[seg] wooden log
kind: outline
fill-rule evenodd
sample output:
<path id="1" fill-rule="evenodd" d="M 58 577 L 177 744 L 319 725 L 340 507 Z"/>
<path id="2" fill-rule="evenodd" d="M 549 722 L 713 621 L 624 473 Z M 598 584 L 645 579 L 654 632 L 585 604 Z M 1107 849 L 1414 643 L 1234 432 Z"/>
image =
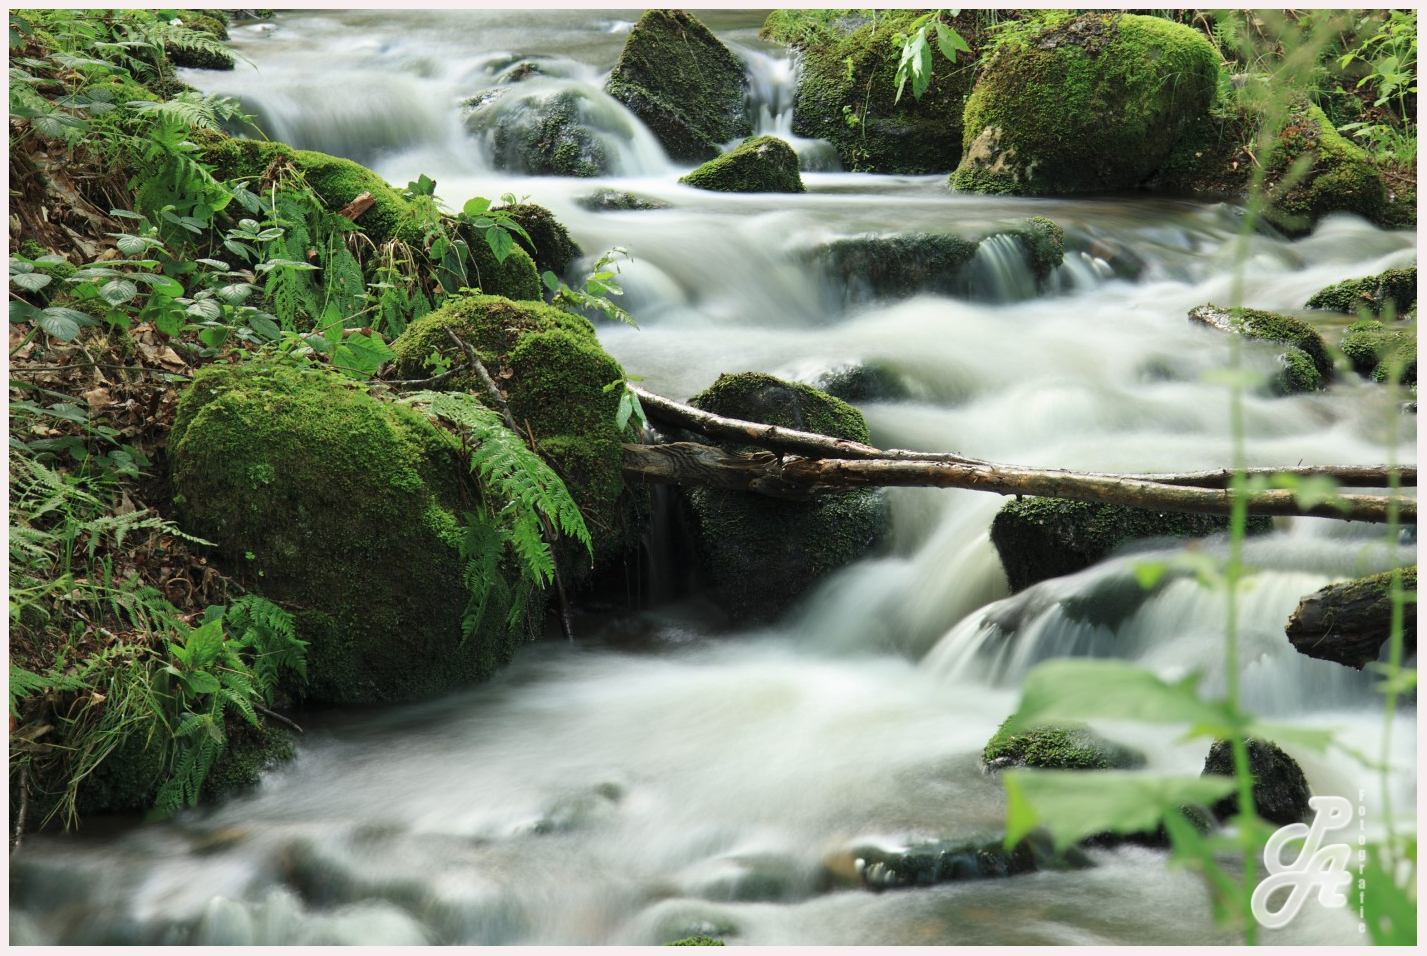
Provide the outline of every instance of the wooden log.
<path id="1" fill-rule="evenodd" d="M 624 474 L 631 482 L 724 487 L 793 500 L 806 500 L 816 495 L 865 487 L 944 487 L 987 491 L 1005 495 L 1036 495 L 1178 512 L 1230 514 L 1234 495 L 1229 490 L 1162 483 L 1129 476 L 1086 474 L 985 463 L 905 460 L 859 460 L 781 456 L 766 453 L 738 454 L 699 444 L 682 442 L 665 445 L 624 445 Z M 1388 496 L 1344 495 L 1303 508 L 1289 490 L 1269 490 L 1246 495 L 1248 515 L 1324 517 L 1384 523 L 1390 519 Z M 1402 497 L 1397 500 L 1398 520 L 1405 524 L 1416 524 L 1416 499 Z"/>
<path id="2" fill-rule="evenodd" d="M 376 201 L 370 192 L 363 192 L 357 196 L 339 211 L 339 215 L 354 221 L 373 206 Z"/>
<path id="3" fill-rule="evenodd" d="M 1285 629 L 1289 640 L 1298 651 L 1310 657 L 1332 661 L 1360 670 L 1367 664 L 1377 660 L 1390 634 L 1391 611 L 1390 572 L 1369 577 L 1330 585 L 1304 598 L 1293 612 Z M 1404 655 L 1416 652 L 1415 599 L 1404 603 Z M 1402 589 L 1411 596 L 1416 589 L 1416 571 L 1414 567 L 1402 570 Z"/>

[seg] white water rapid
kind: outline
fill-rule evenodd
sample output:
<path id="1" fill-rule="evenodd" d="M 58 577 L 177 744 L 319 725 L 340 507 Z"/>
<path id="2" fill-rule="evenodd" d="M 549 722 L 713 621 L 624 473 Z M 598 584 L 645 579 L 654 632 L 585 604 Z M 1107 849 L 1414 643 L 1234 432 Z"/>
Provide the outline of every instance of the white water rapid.
<path id="1" fill-rule="evenodd" d="M 739 944 L 1203 944 L 1235 941 L 1214 925 L 1204 884 L 1151 848 L 1091 850 L 1096 867 L 876 893 L 838 881 L 855 845 L 994 839 L 1004 830 L 1002 785 L 979 769 L 980 750 L 1016 703 L 1018 681 L 1035 662 L 1067 654 L 1127 658 L 1171 676 L 1202 670 L 1207 693 L 1223 690 L 1224 598 L 1175 574 L 1149 593 L 1136 590 L 1133 565 L 1186 551 L 1219 556 L 1223 543 L 1157 545 L 1011 596 L 987 530 L 1003 498 L 972 491 L 892 490 L 892 532 L 885 548 L 834 575 L 775 627 L 724 633 L 696 594 L 530 647 L 490 683 L 419 705 L 306 715 L 296 760 L 270 773 L 255 792 L 163 822 L 97 821 L 77 834 L 35 833 L 11 864 L 11 940 L 69 944 L 656 944 L 702 932 Z M 845 363 L 874 363 L 892 372 L 910 397 L 862 403 L 875 444 L 1090 471 L 1173 471 L 1220 467 L 1231 461 L 1228 390 L 1208 374 L 1227 366 L 1229 343 L 1185 319 L 1193 305 L 1229 301 L 1238 207 L 1157 197 L 1016 199 L 949 193 L 942 178 L 840 173 L 825 146 L 799 141 L 806 195 L 705 193 L 685 186 L 646 128 L 600 91 L 638 12 L 530 11 L 280 11 L 271 22 L 234 26 L 233 47 L 250 61 L 231 73 L 185 71 L 187 83 L 240 97 L 268 136 L 361 161 L 398 186 L 428 174 L 448 207 L 511 192 L 551 208 L 592 259 L 612 245 L 629 249 L 625 302 L 641 326 L 601 325 L 603 345 L 650 390 L 682 399 L 735 370 L 803 377 Z M 1389 548 L 1379 527 L 1287 519 L 1246 547 L 1250 573 L 1241 603 L 1243 705 L 1289 725 L 1335 728 L 1346 745 L 1376 755 L 1384 714 L 1367 676 L 1294 652 L 1282 630 L 1299 598 L 1328 583 L 1415 561 L 1415 540 Z M 814 250 L 837 238 L 939 231 L 979 234 L 1038 214 L 1065 227 L 1067 261 L 1040 287 L 1002 244 L 983 243 L 962 295 L 860 299 L 818 265 Z M 1391 414 L 1381 387 L 1347 373 L 1320 394 L 1247 396 L 1243 415 L 1250 465 L 1377 464 L 1386 458 Z M 1298 241 L 1256 234 L 1248 258 L 1247 305 L 1295 314 L 1319 287 L 1416 261 L 1416 237 L 1339 215 Z M 571 92 L 614 164 L 589 179 L 525 176 L 495 163 L 490 129 L 521 101 L 511 92 L 470 123 L 468 101 L 524 61 L 545 65 L 522 98 Z M 748 63 L 757 130 L 791 138 L 792 61 L 756 38 L 763 12 L 709 11 L 705 22 Z M 1380 778 L 1338 749 L 1324 756 L 1291 748 L 1315 792 L 1362 797 L 1375 827 L 1384 824 Z M 1152 768 L 1198 774 L 1208 742 L 1177 743 L 1172 729 L 1115 725 L 1105 733 L 1146 750 Z M 1416 706 L 1403 707 L 1393 725 L 1391 805 L 1415 826 Z M 1307 906 L 1271 943 L 1358 943 L 1356 914 Z M 604 187 L 665 201 L 667 210 L 590 212 L 578 201 Z M 1414 420 L 1402 418 L 1398 460 L 1415 461 Z M 680 574 L 664 567 L 646 590 L 670 594 Z M 1247 349 L 1249 366 L 1272 372 L 1272 351 Z"/>

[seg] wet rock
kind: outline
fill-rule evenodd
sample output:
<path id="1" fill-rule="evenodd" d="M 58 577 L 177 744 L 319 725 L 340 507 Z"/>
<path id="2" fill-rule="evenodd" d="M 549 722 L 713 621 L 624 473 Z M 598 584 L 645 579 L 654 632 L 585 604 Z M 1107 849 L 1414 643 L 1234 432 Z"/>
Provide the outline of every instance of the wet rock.
<path id="1" fill-rule="evenodd" d="M 1203 35 L 1192 29 L 1160 18 L 1111 12 L 1049 17 L 1038 32 L 1005 42 L 984 66 L 964 110 L 963 156 L 949 183 L 954 189 L 1022 195 L 1050 195 L 1134 188 L 1155 172 L 1168 156 L 1182 133 L 1208 110 L 1215 96 L 1220 57 Z"/>
<path id="2" fill-rule="evenodd" d="M 812 256 L 832 279 L 841 281 L 853 298 L 900 298 L 923 292 L 937 292 L 950 295 L 966 293 L 965 267 L 976 255 L 979 241 L 952 234 L 911 234 L 895 236 L 863 236 L 836 240 L 814 251 Z"/>
<path id="3" fill-rule="evenodd" d="M 883 492 L 861 490 L 824 496 L 813 502 L 789 502 L 749 492 L 697 487 L 686 492 L 701 572 L 710 585 L 712 596 L 736 621 L 769 621 L 785 610 L 818 581 L 865 553 L 888 525 L 888 504 Z M 719 415 L 865 442 L 869 438 L 862 414 L 844 402 L 802 384 L 785 382 L 767 374 L 750 372 L 721 376 L 713 386 L 689 400 L 693 405 Z M 747 451 L 746 447 L 724 445 L 732 450 Z"/>
<path id="4" fill-rule="evenodd" d="M 1310 791 L 1305 776 L 1295 760 L 1271 742 L 1250 738 L 1247 742 L 1249 769 L 1254 781 L 1252 793 L 1256 813 L 1266 821 L 1281 826 L 1303 821 L 1308 816 Z M 1221 740 L 1214 743 L 1206 759 L 1202 775 L 1234 776 L 1234 760 L 1231 743 Z M 1236 792 L 1220 800 L 1210 809 L 1221 822 L 1227 820 L 1239 812 L 1238 796 Z"/>
<path id="5" fill-rule="evenodd" d="M 709 936 L 691 936 L 676 941 L 663 944 L 667 946 L 722 946 L 727 945 L 722 941 Z"/>
<path id="6" fill-rule="evenodd" d="M 974 82 L 974 54 L 958 53 L 958 68 L 949 68 L 938 52 L 935 76 L 920 101 L 907 89 L 899 99 L 895 77 L 901 47 L 892 38 L 899 32 L 906 33 L 921 11 L 883 10 L 870 17 L 863 11 L 787 10 L 773 10 L 765 24 L 761 36 L 790 45 L 799 57 L 800 69 L 792 122 L 795 135 L 832 142 L 843 168 L 853 171 L 910 174 L 945 173 L 955 168 L 962 151 L 962 105 Z M 984 39 L 975 15 L 969 11 L 949 21 L 975 51 Z"/>
<path id="7" fill-rule="evenodd" d="M 627 106 L 655 134 L 672 160 L 701 162 L 718 156 L 721 144 L 753 133 L 746 105 L 746 77 L 743 65 L 698 19 L 681 10 L 647 10 L 636 23 L 605 88 L 609 94 Z"/>
<path id="8" fill-rule="evenodd" d="M 1364 309 L 1372 316 L 1377 316 L 1390 306 L 1396 316 L 1403 316 L 1417 304 L 1417 270 L 1414 266 L 1406 269 L 1391 269 L 1374 276 L 1341 282 L 1323 289 L 1313 295 L 1307 302 L 1307 308 L 1323 309 L 1357 316 Z"/>
<path id="9" fill-rule="evenodd" d="M 983 749 L 983 763 L 988 773 L 1010 768 L 1026 767 L 1040 769 L 1129 769 L 1144 766 L 1145 756 L 1137 750 L 1109 741 L 1082 725 L 1068 725 L 1041 727 L 1015 733 L 1007 732 L 1007 719 Z"/>
<path id="10" fill-rule="evenodd" d="M 852 403 L 899 400 L 909 397 L 910 391 L 898 375 L 888 367 L 874 362 L 851 362 L 837 365 L 796 379 L 838 399 Z"/>
<path id="11" fill-rule="evenodd" d="M 1390 594 L 1392 573 L 1388 572 L 1364 578 L 1330 585 L 1304 598 L 1293 612 L 1285 628 L 1289 641 L 1299 652 L 1311 657 L 1332 661 L 1361 670 L 1367 664 L 1377 660 L 1391 633 L 1392 604 Z M 1406 602 L 1403 607 L 1403 641 L 1405 654 L 1416 653 L 1416 602 Z M 1401 571 L 1402 589 L 1409 594 L 1416 591 L 1416 566 Z"/>
<path id="12" fill-rule="evenodd" d="M 1211 303 L 1195 307 L 1188 313 L 1189 321 L 1245 337 L 1290 346 L 1279 357 L 1282 370 L 1273 382 L 1273 389 L 1280 394 L 1319 390 L 1333 377 L 1333 365 L 1321 335 L 1306 323 L 1289 316 L 1248 308 L 1225 309 Z"/>
<path id="13" fill-rule="evenodd" d="M 1090 868 L 1094 863 L 1077 847 L 1056 853 L 1048 836 L 1035 832 L 1008 851 L 1000 840 L 984 842 L 940 841 L 903 848 L 889 848 L 873 845 L 854 847 L 851 852 L 857 883 L 874 891 L 929 886 L 943 883 L 977 879 L 1000 878 L 1041 871 L 1064 871 Z"/>
<path id="14" fill-rule="evenodd" d="M 1201 537 L 1225 531 L 1228 527 L 1228 517 L 1157 511 L 1133 507 L 1028 496 L 1007 503 L 994 517 L 989 535 L 998 552 L 1013 593 L 1040 581 L 1069 574 L 1088 568 L 1130 541 L 1163 538 Z M 1248 518 L 1249 533 L 1261 533 L 1272 529 L 1271 519 L 1257 516 Z"/>
<path id="15" fill-rule="evenodd" d="M 1416 331 L 1408 328 L 1392 328 L 1375 319 L 1363 319 L 1349 325 L 1339 347 L 1356 372 L 1379 382 L 1385 382 L 1394 374 L 1399 384 L 1415 385 Z"/>
<path id="16" fill-rule="evenodd" d="M 760 136 L 747 139 L 734 149 L 702 164 L 678 181 L 702 189 L 717 191 L 758 193 L 775 192 L 800 193 L 805 191 L 799 172 L 797 156 L 786 142 L 773 136 Z"/>
<path id="17" fill-rule="evenodd" d="M 628 192 L 605 188 L 575 201 L 582 207 L 590 211 L 622 211 L 671 209 L 671 204 L 660 200 L 640 197 Z"/>
<path id="18" fill-rule="evenodd" d="M 516 101 L 505 95 L 494 121 L 491 138 L 493 163 L 497 168 L 538 176 L 591 177 L 610 173 L 610 158 L 602 142 L 584 122 L 580 113 L 582 98 L 576 91 L 566 89 L 550 94 L 533 94 Z M 468 115 L 468 125 L 479 131 L 486 118 L 480 110 L 472 110 Z"/>

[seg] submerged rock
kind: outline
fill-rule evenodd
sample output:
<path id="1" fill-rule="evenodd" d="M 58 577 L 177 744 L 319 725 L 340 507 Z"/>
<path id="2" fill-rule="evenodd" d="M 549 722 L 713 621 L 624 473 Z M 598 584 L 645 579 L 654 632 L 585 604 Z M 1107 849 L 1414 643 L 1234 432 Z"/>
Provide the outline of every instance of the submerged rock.
<path id="1" fill-rule="evenodd" d="M 752 129 L 746 106 L 747 81 L 742 63 L 695 17 L 681 10 L 647 10 L 636 23 L 605 88 L 608 93 L 625 105 L 650 129 L 674 161 L 705 161 L 718 155 L 722 143 L 751 135 Z"/>
<path id="2" fill-rule="evenodd" d="M 863 236 L 836 240 L 814 251 L 814 258 L 820 261 L 831 279 L 840 279 L 855 299 L 864 293 L 877 298 L 900 298 L 923 292 L 950 294 L 964 293 L 966 282 L 964 267 L 975 257 L 979 242 L 952 234 L 922 234 L 891 236 Z"/>
<path id="3" fill-rule="evenodd" d="M 955 189 L 1022 195 L 1049 195 L 1135 188 L 1164 163 L 1182 133 L 1209 109 L 1216 92 L 1220 56 L 1197 30 L 1156 17 L 1100 12 L 1071 17 L 1055 11 L 1045 16 L 1039 29 L 1004 42 L 986 65 L 964 108 L 963 156 L 949 183 Z"/>
<path id="4" fill-rule="evenodd" d="M 917 101 L 909 87 L 898 100 L 895 76 L 901 48 L 892 38 L 899 32 L 905 33 L 921 11 L 884 10 L 869 19 L 863 11 L 775 10 L 769 16 L 760 35 L 792 46 L 799 58 L 800 70 L 793 117 L 793 132 L 799 136 L 832 142 L 843 167 L 851 171 L 906 174 L 945 173 L 954 169 L 961 155 L 963 102 L 974 83 L 973 54 L 961 53 L 954 67 L 937 56 L 936 73 L 926 93 Z M 950 21 L 975 50 L 981 42 L 975 15 L 969 12 Z"/>
<path id="5" fill-rule="evenodd" d="M 1299 652 L 1311 657 L 1332 661 L 1361 670 L 1367 664 L 1377 660 L 1391 633 L 1392 603 L 1389 595 L 1392 575 L 1388 572 L 1368 577 L 1330 585 L 1304 598 L 1293 612 L 1285 629 L 1288 639 Z M 1416 653 L 1416 603 L 1410 600 L 1403 605 L 1403 639 L 1405 655 Z M 1416 566 L 1401 572 L 1403 591 L 1416 592 Z"/>
<path id="6" fill-rule="evenodd" d="M 1008 733 L 1007 718 L 984 747 L 982 758 L 988 772 L 1020 767 L 1073 770 L 1112 769 L 1130 769 L 1145 765 L 1145 756 L 1138 751 L 1109 741 L 1082 725 L 1067 725 L 1039 727 L 1018 733 Z"/>
<path id="7" fill-rule="evenodd" d="M 1310 809 L 1308 801 L 1311 794 L 1306 778 L 1296 761 L 1271 742 L 1250 738 L 1247 742 L 1249 770 L 1254 780 L 1252 795 L 1256 813 L 1266 821 L 1281 826 L 1303 821 L 1309 814 Z M 1206 759 L 1202 775 L 1235 776 L 1232 745 L 1224 739 L 1214 743 Z M 1238 794 L 1234 793 L 1217 802 L 1210 810 L 1221 821 L 1227 820 L 1239 812 Z"/>
<path id="8" fill-rule="evenodd" d="M 1165 512 L 1120 505 L 1103 504 L 1030 496 L 1006 503 L 993 520 L 990 535 L 1002 562 L 1013 593 L 1039 581 L 1070 574 L 1092 566 L 1127 542 L 1144 539 L 1202 537 L 1228 529 L 1228 516 Z M 1271 530 L 1271 519 L 1257 516 L 1248 518 L 1249 534 Z"/>
<path id="9" fill-rule="evenodd" d="M 887 526 L 889 506 L 882 491 L 854 491 L 825 495 L 813 502 L 790 502 L 753 493 L 710 488 L 693 488 L 686 491 L 701 569 L 711 588 L 713 598 L 737 621 L 769 621 L 785 610 L 819 580 L 865 553 Z M 689 403 L 719 415 L 865 442 L 869 435 L 861 413 L 845 403 L 805 385 L 781 381 L 768 374 L 749 372 L 723 376 Z"/>
<path id="10" fill-rule="evenodd" d="M 1414 308 L 1417 300 L 1417 270 L 1415 266 L 1404 269 L 1389 269 L 1377 275 L 1338 283 L 1318 291 L 1307 302 L 1307 308 L 1323 309 L 1357 316 L 1364 309 L 1372 316 L 1377 316 L 1390 306 L 1397 317 L 1401 317 Z"/>
<path id="11" fill-rule="evenodd" d="M 201 369 L 180 400 L 170 438 L 176 508 L 185 527 L 217 543 L 219 554 L 263 596 L 295 607 L 298 633 L 307 642 L 307 697 L 333 703 L 419 699 L 491 675 L 528 638 L 525 629 L 505 627 L 512 587 L 496 587 L 479 633 L 463 643 L 461 620 L 467 601 L 458 549 L 460 515 L 472 510 L 455 438 L 420 413 L 373 399 L 339 375 L 260 362 L 214 365 Z M 543 604 L 529 608 L 538 621 Z"/>
<path id="12" fill-rule="evenodd" d="M 1416 340 L 1415 331 L 1405 328 L 1389 328 L 1378 320 L 1364 319 L 1350 325 L 1340 343 L 1340 349 L 1358 373 L 1379 382 L 1387 382 L 1389 375 L 1395 375 L 1397 383 L 1415 385 Z"/>
<path id="13" fill-rule="evenodd" d="M 799 172 L 797 156 L 786 142 L 773 136 L 760 136 L 747 139 L 734 149 L 703 164 L 678 181 L 701 189 L 729 192 L 778 192 L 799 193 L 805 191 Z"/>
<path id="14" fill-rule="evenodd" d="M 875 891 L 928 886 L 964 880 L 1008 877 L 1040 871 L 1065 871 L 1091 868 L 1093 864 L 1084 851 L 1073 847 L 1064 851 L 1055 851 L 1049 837 L 1035 832 L 1008 850 L 1001 840 L 982 842 L 939 841 L 902 848 L 888 848 L 871 845 L 851 849 L 853 870 L 860 884 Z"/>
<path id="15" fill-rule="evenodd" d="M 655 210 L 672 208 L 670 204 L 661 200 L 645 198 L 628 192 L 606 188 L 576 200 L 581 207 L 591 211 L 618 211 Z"/>
<path id="16" fill-rule="evenodd" d="M 1189 312 L 1189 320 L 1222 331 L 1234 333 L 1242 336 L 1290 346 L 1279 358 L 1284 370 L 1275 380 L 1274 389 L 1281 394 L 1319 390 L 1333 377 L 1333 365 L 1321 335 L 1306 323 L 1292 317 L 1255 309 L 1241 308 L 1224 309 L 1211 303 L 1196 307 Z"/>
<path id="17" fill-rule="evenodd" d="M 593 177 L 611 172 L 610 158 L 601 140 L 584 122 L 580 113 L 581 97 L 576 91 L 566 89 L 552 94 L 532 94 L 514 100 L 509 96 L 503 96 L 493 123 L 491 141 L 491 158 L 496 168 L 537 176 Z M 468 121 L 469 126 L 483 115 L 479 110 L 473 110 Z"/>
<path id="18" fill-rule="evenodd" d="M 881 364 L 873 362 L 852 362 L 834 366 L 796 379 L 816 389 L 841 400 L 852 403 L 895 400 L 909 397 L 910 392 L 899 376 L 892 370 Z"/>

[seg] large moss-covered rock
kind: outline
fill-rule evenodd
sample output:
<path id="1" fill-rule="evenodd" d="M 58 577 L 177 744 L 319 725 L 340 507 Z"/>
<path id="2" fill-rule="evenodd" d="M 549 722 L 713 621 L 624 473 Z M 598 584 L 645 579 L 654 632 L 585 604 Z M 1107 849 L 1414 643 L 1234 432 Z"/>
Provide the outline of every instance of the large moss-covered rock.
<path id="1" fill-rule="evenodd" d="M 1135 750 L 1109 741 L 1082 725 L 1047 726 L 1013 733 L 1008 730 L 1009 717 L 986 744 L 982 758 L 987 769 L 993 771 L 1021 767 L 1068 770 L 1129 769 L 1145 764 L 1145 755 Z"/>
<path id="2" fill-rule="evenodd" d="M 923 292 L 935 292 L 952 295 L 966 291 L 965 266 L 976 256 L 979 241 L 952 234 L 921 234 L 887 236 L 868 235 L 835 240 L 813 252 L 831 281 L 844 285 L 850 298 L 900 298 Z"/>
<path id="3" fill-rule="evenodd" d="M 1295 649 L 1308 656 L 1339 663 L 1359 669 L 1378 659 L 1391 635 L 1393 611 L 1391 595 L 1392 571 L 1372 576 L 1333 584 L 1303 598 L 1292 614 L 1285 628 L 1286 635 Z M 1416 654 L 1416 602 L 1410 601 L 1403 604 L 1401 622 L 1405 655 Z M 1402 591 L 1408 594 L 1416 592 L 1416 566 L 1400 571 Z"/>
<path id="4" fill-rule="evenodd" d="M 621 434 L 614 423 L 621 392 L 605 387 L 626 377 L 622 368 L 600 345 L 590 321 L 537 302 L 515 302 L 499 296 L 472 296 L 449 300 L 442 308 L 412 323 L 392 344 L 398 378 L 418 378 L 432 374 L 427 362 L 433 351 L 455 367 L 465 363 L 465 355 L 453 342 L 448 330 L 471 346 L 508 395 L 509 408 L 516 422 L 529 426 L 537 448 L 564 481 L 583 514 L 595 544 L 597 560 L 623 552 L 638 536 L 642 497 L 626 493 L 622 470 Z M 490 401 L 486 388 L 475 374 L 466 370 L 444 382 L 442 388 L 467 391 L 489 405 Z M 572 574 L 589 572 L 589 560 L 571 552 Z"/>
<path id="5" fill-rule="evenodd" d="M 681 10 L 649 10 L 636 22 L 606 86 L 606 92 L 627 106 L 655 134 L 672 160 L 700 162 L 717 156 L 721 144 L 753 133 L 745 102 L 747 80 L 742 63 L 696 18 Z"/>
<path id="6" fill-rule="evenodd" d="M 800 72 L 793 117 L 794 134 L 828 141 L 834 145 L 844 168 L 855 171 L 910 174 L 945 173 L 955 168 L 961 155 L 963 105 L 973 83 L 973 55 L 961 53 L 955 66 L 936 54 L 934 78 L 920 101 L 915 98 L 909 86 L 898 100 L 895 74 L 901 53 L 893 35 L 906 32 L 920 11 L 892 10 L 874 12 L 850 10 L 774 10 L 764 24 L 763 37 L 788 44 L 798 52 Z M 969 12 L 950 21 L 975 50 L 980 39 L 975 16 Z"/>
<path id="7" fill-rule="evenodd" d="M 536 269 L 542 272 L 548 270 L 562 277 L 569 265 L 583 253 L 565 227 L 548 208 L 531 203 L 521 203 L 504 209 L 530 236 L 530 242 L 518 234 L 513 234 L 517 244 L 533 258 Z"/>
<path id="8" fill-rule="evenodd" d="M 1341 282 L 1323 289 L 1313 295 L 1307 302 L 1307 308 L 1330 310 L 1355 316 L 1365 311 L 1372 316 L 1377 316 L 1390 307 L 1396 317 L 1401 317 L 1417 304 L 1417 270 L 1414 266 L 1406 269 L 1389 269 L 1377 275 Z"/>
<path id="9" fill-rule="evenodd" d="M 678 181 L 701 189 L 729 192 L 784 192 L 797 193 L 805 191 L 799 172 L 797 156 L 786 142 L 770 135 L 747 139 L 734 149 L 701 165 Z"/>
<path id="10" fill-rule="evenodd" d="M 580 114 L 581 97 L 575 91 L 567 89 L 547 95 L 535 94 L 525 97 L 515 106 L 508 105 L 509 91 L 494 91 L 480 101 L 482 105 L 502 96 L 501 108 L 491 128 L 491 159 L 496 168 L 537 176 L 593 177 L 611 172 L 610 158 L 602 142 L 582 121 Z M 468 114 L 467 125 L 475 131 L 480 131 L 484 111 L 477 109 Z"/>
<path id="11" fill-rule="evenodd" d="M 1416 337 L 1414 328 L 1391 328 L 1374 319 L 1362 319 L 1350 325 L 1340 343 L 1340 349 L 1358 373 L 1380 382 L 1386 382 L 1395 373 L 1398 383 L 1415 385 Z"/>
<path id="12" fill-rule="evenodd" d="M 280 143 L 226 137 L 209 134 L 196 137 L 205 160 L 213 165 L 215 176 L 221 179 L 258 180 L 276 160 L 290 162 L 330 211 L 340 210 L 359 195 L 368 192 L 375 202 L 356 219 L 356 225 L 377 245 L 395 239 L 423 251 L 426 239 L 407 200 L 374 172 L 349 160 L 309 150 L 297 150 Z M 473 259 L 469 267 L 471 284 L 485 292 L 522 300 L 539 300 L 542 287 L 533 261 L 524 249 L 514 248 L 503 261 L 497 261 L 486 242 L 467 228 L 464 234 Z"/>
<path id="13" fill-rule="evenodd" d="M 307 694 L 318 701 L 343 702 L 419 699 L 489 675 L 509 660 L 528 632 L 505 628 L 510 588 L 498 584 L 478 635 L 462 642 L 461 617 L 467 603 L 457 548 L 460 515 L 473 510 L 455 439 L 418 412 L 376 400 L 339 375 L 258 362 L 204 367 L 181 397 L 169 441 L 176 507 L 184 527 L 216 543 L 222 559 L 264 596 L 295 608 L 300 637 L 309 642 Z"/>
<path id="14" fill-rule="evenodd" d="M 713 597 L 736 621 L 767 621 L 778 615 L 819 580 L 865 553 L 885 527 L 888 517 L 885 495 L 875 491 L 856 491 L 823 496 L 813 503 L 783 501 L 753 493 L 696 487 L 687 492 L 701 570 L 710 585 Z M 860 411 L 807 385 L 785 382 L 765 373 L 722 375 L 711 387 L 690 400 L 693 405 L 719 415 L 863 442 L 868 440 L 867 428 Z"/>
<path id="15" fill-rule="evenodd" d="M 955 189 L 1022 195 L 1048 195 L 1134 188 L 1146 180 L 1167 158 L 1181 134 L 1210 107 L 1216 91 L 1219 57 L 1206 39 L 1195 30 L 1160 18 L 1108 12 L 1069 17 L 1057 11 L 1043 15 L 1036 30 L 1022 30 L 1001 45 L 988 64 L 965 105 L 962 160 L 949 181 Z"/>
<path id="16" fill-rule="evenodd" d="M 1229 520 L 1225 516 L 1164 512 L 1126 506 L 1028 496 L 1008 502 L 994 517 L 989 535 L 999 554 L 1013 593 L 1040 581 L 1081 571 L 1106 557 L 1123 544 L 1140 539 L 1200 537 L 1227 530 Z M 1271 518 L 1251 517 L 1247 521 L 1251 534 L 1271 529 Z"/>
<path id="17" fill-rule="evenodd" d="M 1189 321 L 1248 338 L 1286 345 L 1288 349 L 1279 356 L 1282 370 L 1273 383 L 1274 390 L 1282 394 L 1322 389 L 1333 377 L 1333 364 L 1321 335 L 1309 325 L 1290 316 L 1249 308 L 1224 309 L 1211 303 L 1196 307 L 1188 313 Z"/>
<path id="18" fill-rule="evenodd" d="M 1270 823 L 1280 826 L 1301 822 L 1308 816 L 1310 809 L 1308 802 L 1311 792 L 1305 777 L 1297 762 L 1272 742 L 1250 738 L 1247 742 L 1248 767 L 1253 780 L 1252 795 L 1256 814 Z M 1226 739 L 1214 742 L 1206 759 L 1202 774 L 1229 777 L 1236 776 L 1232 746 Z M 1238 794 L 1234 793 L 1221 799 L 1210 809 L 1219 820 L 1224 821 L 1235 815 L 1239 807 Z"/>

